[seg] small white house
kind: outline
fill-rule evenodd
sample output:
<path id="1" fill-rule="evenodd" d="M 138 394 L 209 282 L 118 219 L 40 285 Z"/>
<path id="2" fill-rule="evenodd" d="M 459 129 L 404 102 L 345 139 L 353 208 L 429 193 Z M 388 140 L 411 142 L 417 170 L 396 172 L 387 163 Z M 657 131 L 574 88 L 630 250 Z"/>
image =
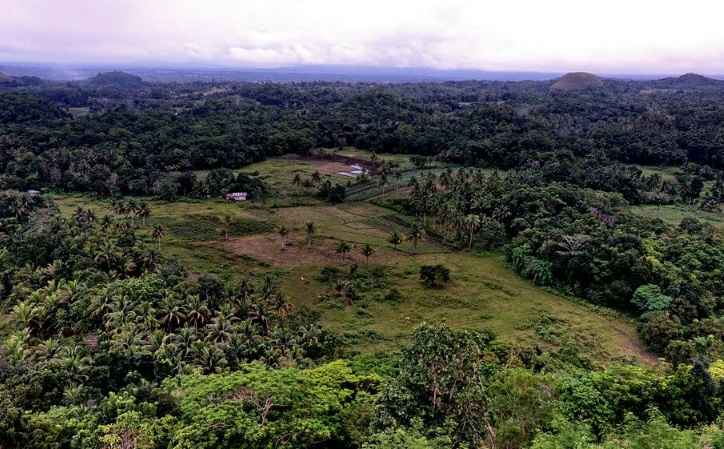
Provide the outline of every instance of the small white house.
<path id="1" fill-rule="evenodd" d="M 233 192 L 226 195 L 226 199 L 236 201 L 245 201 L 247 198 L 247 192 Z"/>

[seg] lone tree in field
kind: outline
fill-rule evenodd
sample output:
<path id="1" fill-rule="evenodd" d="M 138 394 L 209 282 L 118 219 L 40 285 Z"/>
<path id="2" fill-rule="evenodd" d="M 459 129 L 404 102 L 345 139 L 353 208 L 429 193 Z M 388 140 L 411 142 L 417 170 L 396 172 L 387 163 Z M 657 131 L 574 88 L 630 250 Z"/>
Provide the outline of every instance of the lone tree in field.
<path id="1" fill-rule="evenodd" d="M 152 237 L 156 240 L 157 246 L 157 250 L 161 252 L 161 241 L 164 237 L 164 231 L 162 226 L 158 225 L 153 228 L 152 235 Z"/>
<path id="2" fill-rule="evenodd" d="M 342 256 L 343 263 L 346 259 L 346 254 L 350 252 L 352 248 L 350 244 L 344 241 L 341 241 L 337 243 L 336 248 L 336 252 L 341 254 Z"/>
<path id="3" fill-rule="evenodd" d="M 417 255 L 417 248 L 418 242 L 422 240 L 424 241 L 426 233 L 422 226 L 417 222 L 412 224 L 410 228 L 408 233 L 408 237 L 413 243 L 413 255 Z"/>
<path id="4" fill-rule="evenodd" d="M 362 249 L 362 254 L 365 256 L 366 260 L 366 266 L 370 265 L 369 264 L 369 259 L 371 255 L 375 252 L 374 249 L 371 244 L 367 243 Z"/>
<path id="5" fill-rule="evenodd" d="M 397 231 L 397 229 L 393 229 L 391 233 L 388 238 L 388 242 L 392 244 L 393 244 L 395 252 L 395 257 L 397 257 L 397 253 L 398 253 L 397 249 L 398 245 L 402 243 L 404 240 L 404 236 Z"/>
<path id="6" fill-rule="evenodd" d="M 296 173 L 293 178 L 292 180 L 292 184 L 296 187 L 296 193 L 299 194 L 299 187 L 301 186 L 303 182 L 301 177 L 299 173 Z"/>
<path id="7" fill-rule="evenodd" d="M 224 238 L 224 240 L 228 240 L 229 230 L 234 221 L 234 217 L 232 213 L 228 212 L 225 212 L 221 215 L 220 220 L 222 227 L 222 231 Z"/>
<path id="8" fill-rule="evenodd" d="M 311 249 L 312 239 L 313 234 L 316 233 L 316 227 L 314 223 L 310 221 L 306 223 L 306 230 L 308 237 L 308 249 Z"/>
<path id="9" fill-rule="evenodd" d="M 314 184 L 317 185 L 321 183 L 321 176 L 319 172 L 320 171 L 316 171 L 311 175 L 311 179 Z"/>
<path id="10" fill-rule="evenodd" d="M 282 224 L 277 227 L 277 233 L 280 235 L 281 239 L 281 249 L 284 250 L 285 248 L 285 239 L 289 232 L 289 228 L 284 224 Z"/>
<path id="11" fill-rule="evenodd" d="M 478 230 L 481 224 L 480 216 L 474 214 L 470 214 L 465 217 L 465 224 L 469 231 L 469 251 L 473 250 L 472 249 L 473 240 L 475 232 Z"/>
<path id="12" fill-rule="evenodd" d="M 144 227 L 144 229 L 146 225 L 146 221 L 151 215 L 151 209 L 148 203 L 146 202 L 141 202 L 138 207 L 137 214 L 140 219 L 141 217 L 142 223 L 142 227 Z"/>

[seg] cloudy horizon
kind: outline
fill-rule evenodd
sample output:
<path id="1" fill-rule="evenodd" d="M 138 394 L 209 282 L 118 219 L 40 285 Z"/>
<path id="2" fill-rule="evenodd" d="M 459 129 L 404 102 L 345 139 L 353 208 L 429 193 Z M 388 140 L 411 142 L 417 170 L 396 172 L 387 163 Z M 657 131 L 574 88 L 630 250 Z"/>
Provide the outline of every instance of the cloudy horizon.
<path id="1" fill-rule="evenodd" d="M 690 72 L 724 75 L 724 30 L 718 24 L 724 5 L 711 5 L 701 0 L 693 0 L 683 8 L 667 8 L 659 2 L 613 0 L 605 4 L 584 5 L 579 1 L 512 1 L 504 2 L 453 0 L 388 1 L 345 2 L 322 0 L 268 0 L 264 2 L 217 0 L 203 2 L 187 0 L 54 1 L 48 0 L 28 0 L 5 5 L 0 20 L 0 62 L 28 62 L 62 64 L 146 64 L 259 68 L 316 65 L 335 65 L 377 67 L 422 67 L 446 70 L 470 70 L 547 72 L 589 71 L 601 74 L 672 74 Z"/>

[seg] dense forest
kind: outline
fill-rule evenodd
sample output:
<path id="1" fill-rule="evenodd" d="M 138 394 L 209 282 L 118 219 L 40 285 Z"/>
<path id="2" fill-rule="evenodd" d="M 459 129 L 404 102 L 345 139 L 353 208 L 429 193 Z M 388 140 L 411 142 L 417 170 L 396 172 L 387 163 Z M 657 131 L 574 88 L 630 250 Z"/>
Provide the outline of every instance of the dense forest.
<path id="1" fill-rule="evenodd" d="M 24 189 L 45 187 L 68 191 L 87 191 L 107 196 L 112 188 L 124 193 L 143 194 L 157 193 L 163 184 L 178 185 L 178 177 L 189 170 L 239 167 L 272 156 L 290 153 L 305 154 L 314 148 L 332 149 L 349 146 L 381 153 L 417 154 L 468 166 L 510 168 L 539 164 L 566 172 L 574 165 L 579 177 L 596 175 L 597 171 L 580 174 L 591 166 L 606 166 L 615 162 L 660 165 L 698 164 L 718 171 L 724 165 L 722 127 L 724 88 L 714 80 L 712 85 L 692 77 L 654 81 L 606 81 L 601 88 L 550 91 L 550 82 L 454 82 L 435 84 L 354 85 L 327 83 L 269 84 L 233 83 L 145 84 L 132 76 L 110 72 L 81 83 L 5 87 L 0 98 L 0 188 Z M 80 110 L 91 113 L 75 118 L 68 112 Z"/>
<path id="2" fill-rule="evenodd" d="M 149 83 L 118 71 L 74 84 L 21 77 L 0 82 L 0 448 L 597 448 L 724 448 L 724 236 L 711 225 L 690 217 L 675 225 L 633 213 L 632 205 L 686 205 L 711 213 L 721 212 L 724 194 L 724 83 L 693 75 L 654 81 L 605 80 L 599 85 L 578 89 L 551 89 L 552 82 L 461 82 L 376 85 L 332 83 Z M 250 276 L 226 284 L 213 275 L 190 275 L 182 263 L 162 254 L 165 227 L 146 225 L 152 211 L 144 199 L 193 200 L 241 190 L 262 201 L 269 188 L 257 174 L 233 171 L 275 156 L 329 153 L 349 147 L 380 154 L 406 155 L 419 170 L 436 163 L 445 169 L 416 173 L 400 188 L 401 170 L 393 163 L 370 160 L 371 172 L 354 183 L 382 186 L 383 194 L 371 201 L 413 221 L 406 235 L 391 231 L 395 261 L 402 240 L 420 241 L 433 235 L 455 251 L 499 254 L 505 267 L 532 283 L 592 309 L 635 323 L 645 347 L 661 359 L 653 365 L 622 356 L 602 366 L 586 358 L 574 344 L 555 349 L 500 341 L 493 331 L 461 329 L 442 323 L 420 323 L 402 349 L 386 353 L 359 355 L 339 332 L 323 327 L 316 311 L 294 306 L 278 275 Z M 367 263 L 323 268 L 316 279 L 347 307 L 392 280 L 385 265 L 368 266 L 373 248 L 363 248 Z M 64 216 L 50 196 L 74 192 L 113 202 L 111 212 L 102 216 L 87 208 Z M 292 181 L 320 201 L 344 202 L 349 188 L 315 176 Z M 434 289 L 451 282 L 449 270 L 439 265 L 421 267 L 421 280 Z M 640 165 L 677 168 L 671 177 L 642 171 Z M 544 342 L 556 326 L 542 319 L 537 330 Z M 227 217 L 221 232 L 227 240 L 232 218 Z M 337 243 L 343 261 L 351 246 Z M 384 196 L 385 188 L 396 184 L 396 195 Z M 282 247 L 289 229 L 279 224 Z M 306 225 L 310 248 L 315 226 Z"/>

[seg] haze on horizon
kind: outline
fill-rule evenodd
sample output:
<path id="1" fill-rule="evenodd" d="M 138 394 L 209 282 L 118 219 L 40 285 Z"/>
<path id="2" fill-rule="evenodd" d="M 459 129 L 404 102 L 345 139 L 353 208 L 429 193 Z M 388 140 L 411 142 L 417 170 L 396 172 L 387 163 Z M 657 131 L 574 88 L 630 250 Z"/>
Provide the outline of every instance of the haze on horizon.
<path id="1" fill-rule="evenodd" d="M 27 0 L 4 3 L 0 17 L 0 62 L 184 64 L 202 66 L 216 65 L 260 68 L 308 65 L 336 65 L 556 72 L 583 70 L 597 73 L 660 74 L 694 72 L 705 74 L 724 74 L 724 29 L 720 25 L 724 4 L 695 0 L 671 9 L 663 2 L 613 0 L 605 3 L 562 0 L 545 2 L 531 1 L 417 0 L 413 1 L 377 0 L 354 2 L 319 0 L 205 0 L 152 0 L 81 1 Z"/>

